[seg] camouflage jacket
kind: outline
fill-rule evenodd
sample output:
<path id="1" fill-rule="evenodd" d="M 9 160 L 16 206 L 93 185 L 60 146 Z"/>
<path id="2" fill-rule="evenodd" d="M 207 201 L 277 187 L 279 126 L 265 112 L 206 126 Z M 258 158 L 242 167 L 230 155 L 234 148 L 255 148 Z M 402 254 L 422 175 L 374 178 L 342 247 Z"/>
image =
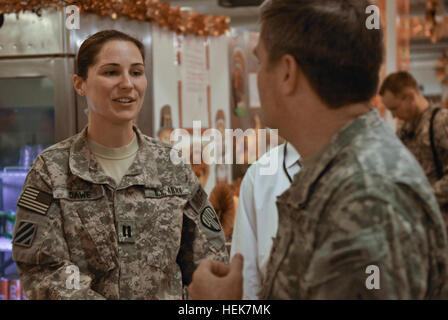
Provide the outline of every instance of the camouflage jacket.
<path id="1" fill-rule="evenodd" d="M 434 119 L 433 129 L 434 135 L 434 142 L 438 155 L 438 157 L 442 165 L 444 176 L 440 179 L 438 178 L 434 157 L 431 146 L 430 137 L 430 127 L 431 117 L 436 107 L 432 106 L 425 110 L 417 122 L 405 122 L 400 127 L 397 134 L 404 143 L 414 155 L 422 167 L 433 189 L 437 199 L 447 226 L 448 226 L 448 110 L 443 109 L 439 111 Z"/>
<path id="2" fill-rule="evenodd" d="M 18 203 L 18 210 L 13 239 L 13 258 L 16 262 L 24 289 L 29 299 L 183 299 L 185 288 L 191 281 L 193 271 L 202 259 L 209 258 L 227 263 L 228 259 L 223 232 L 215 213 L 207 199 L 207 195 L 200 186 L 190 166 L 183 164 L 175 165 L 170 160 L 170 147 L 144 135 L 135 127 L 139 143 L 139 148 L 135 160 L 117 187 L 111 177 L 105 175 L 87 145 L 87 127 L 82 132 L 43 151 L 37 158 L 28 175 Z"/>
<path id="3" fill-rule="evenodd" d="M 447 277 L 448 249 L 446 233 L 437 203 L 426 177 L 415 159 L 396 137 L 392 129 L 382 121 L 376 110 L 357 118 L 340 131 L 321 152 L 314 163 L 306 165 L 295 177 L 292 186 L 278 198 L 279 225 L 268 265 L 267 277 L 260 295 L 264 299 L 408 299 L 439 298 Z"/>

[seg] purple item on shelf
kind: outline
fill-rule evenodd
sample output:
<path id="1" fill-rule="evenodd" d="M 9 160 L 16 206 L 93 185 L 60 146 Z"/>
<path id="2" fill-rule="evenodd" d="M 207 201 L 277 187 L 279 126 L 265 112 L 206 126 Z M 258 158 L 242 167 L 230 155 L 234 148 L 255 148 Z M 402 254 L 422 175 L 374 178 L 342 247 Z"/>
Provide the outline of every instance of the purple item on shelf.
<path id="1" fill-rule="evenodd" d="M 37 144 L 39 145 L 26 145 L 21 148 L 20 153 L 19 166 L 24 167 L 30 167 L 36 158 L 44 149 L 43 145 Z"/>
<path id="2" fill-rule="evenodd" d="M 3 210 L 11 210 L 16 211 L 17 208 L 16 203 L 21 192 L 29 169 L 28 167 L 6 167 L 0 174 L 3 184 L 2 192 L 3 204 Z"/>

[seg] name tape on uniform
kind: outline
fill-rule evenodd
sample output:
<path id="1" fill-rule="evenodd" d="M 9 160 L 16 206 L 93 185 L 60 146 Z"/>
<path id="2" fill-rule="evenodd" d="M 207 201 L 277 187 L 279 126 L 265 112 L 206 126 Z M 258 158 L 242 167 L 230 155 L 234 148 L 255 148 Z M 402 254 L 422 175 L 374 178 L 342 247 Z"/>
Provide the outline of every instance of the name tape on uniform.
<path id="1" fill-rule="evenodd" d="M 183 187 L 169 186 L 163 186 L 165 187 L 157 188 L 145 189 L 145 197 L 150 198 L 160 198 L 170 196 L 181 196 L 190 194 L 188 188 Z"/>
<path id="2" fill-rule="evenodd" d="M 18 200 L 17 205 L 18 206 L 28 209 L 39 214 L 46 215 L 51 204 L 53 200 L 53 196 L 50 194 L 39 190 L 32 187 L 26 187 L 26 188 Z"/>

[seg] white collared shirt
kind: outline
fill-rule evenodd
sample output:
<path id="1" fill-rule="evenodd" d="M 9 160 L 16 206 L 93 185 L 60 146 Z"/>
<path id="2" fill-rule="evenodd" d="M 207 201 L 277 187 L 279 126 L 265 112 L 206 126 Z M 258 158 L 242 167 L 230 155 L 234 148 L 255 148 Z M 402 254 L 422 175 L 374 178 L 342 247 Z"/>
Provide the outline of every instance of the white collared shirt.
<path id="1" fill-rule="evenodd" d="M 261 287 L 272 245 L 272 238 L 276 236 L 278 224 L 278 214 L 276 204 L 277 197 L 290 187 L 290 182 L 283 168 L 285 143 L 271 150 L 264 155 L 247 170 L 241 185 L 238 206 L 234 227 L 231 250 L 231 258 L 236 253 L 240 253 L 244 256 L 243 281 L 243 299 L 255 300 Z M 298 153 L 291 144 L 287 143 L 285 165 L 291 179 L 300 169 L 299 161 L 300 157 Z M 277 167 L 273 175 L 263 175 L 263 168 L 268 167 L 267 161 L 271 162 L 277 160 Z"/>

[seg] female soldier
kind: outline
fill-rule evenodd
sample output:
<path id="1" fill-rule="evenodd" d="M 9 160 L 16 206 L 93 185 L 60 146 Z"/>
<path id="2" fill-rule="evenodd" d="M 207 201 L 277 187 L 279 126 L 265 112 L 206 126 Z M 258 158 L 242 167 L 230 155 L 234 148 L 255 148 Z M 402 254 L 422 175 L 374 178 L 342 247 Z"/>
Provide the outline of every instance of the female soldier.
<path id="1" fill-rule="evenodd" d="M 13 253 L 27 297 L 33 299 L 182 299 L 197 265 L 204 257 L 227 262 L 224 236 L 215 213 L 190 167 L 184 164 L 175 165 L 170 160 L 171 147 L 142 134 L 133 124 L 141 108 L 147 84 L 145 70 L 143 45 L 137 40 L 121 32 L 110 30 L 96 33 L 85 41 L 80 48 L 77 57 L 77 73 L 73 79 L 77 93 L 86 97 L 89 108 L 89 123 L 80 133 L 45 150 L 38 156 L 29 173 L 18 202 L 18 209 L 13 241 Z"/>

